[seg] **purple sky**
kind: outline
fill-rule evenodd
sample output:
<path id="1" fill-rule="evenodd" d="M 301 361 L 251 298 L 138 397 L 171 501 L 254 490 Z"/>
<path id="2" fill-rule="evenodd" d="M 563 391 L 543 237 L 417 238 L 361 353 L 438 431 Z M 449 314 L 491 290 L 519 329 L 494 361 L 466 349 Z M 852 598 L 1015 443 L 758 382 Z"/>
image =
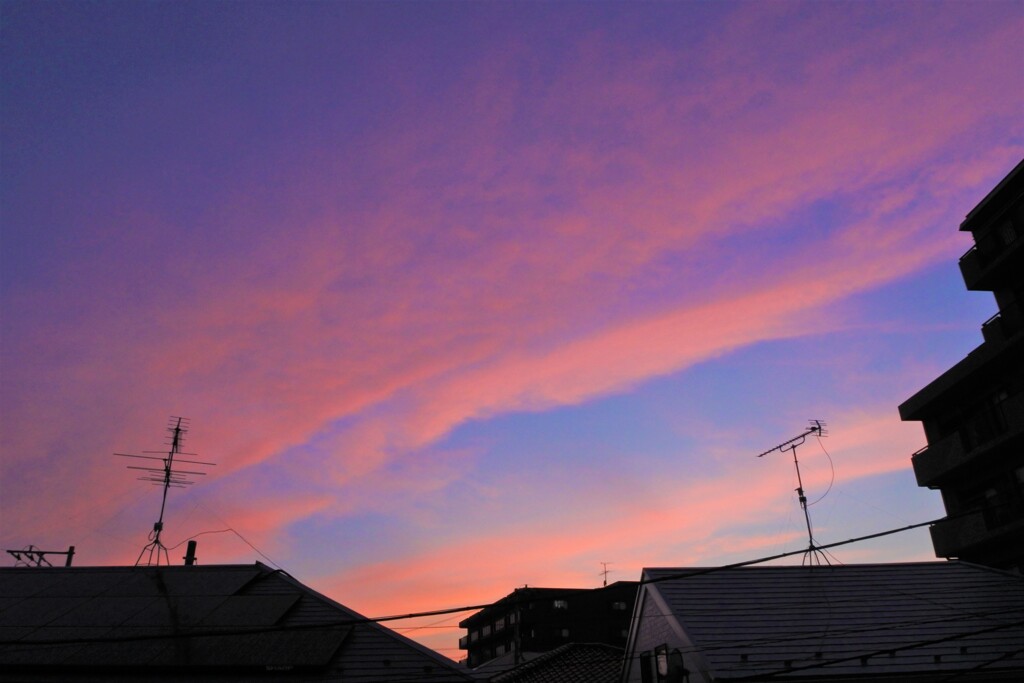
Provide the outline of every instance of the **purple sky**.
<path id="1" fill-rule="evenodd" d="M 197 487 L 170 493 L 164 541 L 172 546 L 197 533 L 232 528 L 290 574 L 354 608 L 373 616 L 493 601 L 520 585 L 597 586 L 603 561 L 616 579 L 637 579 L 642 566 L 716 564 L 798 549 L 807 543 L 790 458 L 753 456 L 801 431 L 810 417 L 828 421 L 830 436 L 798 450 L 817 538 L 824 543 L 939 517 L 939 495 L 916 487 L 908 457 L 925 443 L 920 425 L 900 423 L 896 406 L 980 343 L 979 325 L 997 310 L 990 294 L 965 291 L 955 262 L 972 242 L 956 230 L 963 217 L 1024 155 L 1024 10 L 1019 2 L 953 3 L 363 3 L 3 2 L 2 11 L 0 358 L 0 541 L 4 548 L 77 546 L 76 564 L 134 563 L 159 510 L 159 490 L 141 485 L 112 453 L 160 448 L 169 414 L 192 418 L 187 448 L 218 465 Z M 925 529 L 835 551 L 843 563 L 932 558 Z M 203 563 L 263 559 L 235 533 L 199 537 Z M 457 659 L 455 616 L 407 633 Z"/>

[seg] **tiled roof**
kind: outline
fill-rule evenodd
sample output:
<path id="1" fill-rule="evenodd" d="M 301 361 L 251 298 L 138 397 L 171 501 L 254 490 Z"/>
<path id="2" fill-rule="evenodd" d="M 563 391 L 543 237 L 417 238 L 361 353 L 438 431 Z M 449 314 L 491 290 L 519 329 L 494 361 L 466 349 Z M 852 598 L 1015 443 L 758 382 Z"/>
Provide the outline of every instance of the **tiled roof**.
<path id="1" fill-rule="evenodd" d="M 750 567 L 704 573 L 699 569 L 660 568 L 644 570 L 644 579 L 656 581 L 646 587 L 660 598 L 689 639 L 698 657 L 717 680 L 784 675 L 817 676 L 903 676 L 913 674 L 984 671 L 992 674 L 1011 668 L 1024 673 L 1024 577 L 961 562 L 930 562 L 902 564 Z"/>
<path id="2" fill-rule="evenodd" d="M 623 653 L 623 649 L 603 644 L 569 643 L 541 655 L 510 671 L 501 674 L 491 679 L 492 683 L 615 683 L 619 677 Z"/>
<path id="3" fill-rule="evenodd" d="M 302 680 L 389 681 L 468 681 L 473 679 L 453 662 L 319 594 L 285 574 L 258 563 L 254 565 L 146 567 L 0 568 L 0 680 L 24 680 L 29 673 L 33 680 L 96 680 L 153 678 L 191 680 L 294 680 L 297 674 Z"/>

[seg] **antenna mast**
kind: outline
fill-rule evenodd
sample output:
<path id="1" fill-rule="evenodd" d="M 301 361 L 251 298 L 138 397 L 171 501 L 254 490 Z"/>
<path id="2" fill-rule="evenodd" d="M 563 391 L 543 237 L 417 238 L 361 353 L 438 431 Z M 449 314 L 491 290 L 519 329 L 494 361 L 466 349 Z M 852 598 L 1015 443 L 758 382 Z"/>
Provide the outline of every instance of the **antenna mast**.
<path id="1" fill-rule="evenodd" d="M 805 559 L 817 559 L 820 565 L 819 553 L 828 561 L 823 552 L 817 548 L 813 535 L 808 509 L 807 500 L 803 487 L 796 451 L 797 447 L 803 444 L 808 436 L 813 435 L 819 437 L 826 436 L 825 423 L 819 420 L 809 420 L 810 427 L 800 434 L 780 444 L 757 455 L 760 458 L 775 451 L 783 452 L 787 450 L 791 451 L 796 472 L 798 485 L 796 490 L 801 508 L 804 514 L 808 536 L 809 544 Z"/>
<path id="2" fill-rule="evenodd" d="M 602 571 L 598 573 L 603 576 L 603 585 L 605 588 L 608 584 L 608 574 L 612 571 L 608 569 L 608 565 L 613 563 L 609 562 L 599 562 L 602 566 Z"/>
<path id="3" fill-rule="evenodd" d="M 170 565 L 168 549 L 163 545 L 160 537 L 163 530 L 163 520 L 169 488 L 184 488 L 193 484 L 189 476 L 205 476 L 207 472 L 175 469 L 175 455 L 196 455 L 181 452 L 184 436 L 188 430 L 188 419 L 181 417 L 171 416 L 167 429 L 170 435 L 167 456 L 140 455 L 121 453 L 113 454 L 117 456 L 161 461 L 162 466 L 138 466 L 128 465 L 128 469 L 140 470 L 144 473 L 138 479 L 162 487 L 162 499 L 159 517 L 149 536 L 149 542 L 140 553 L 135 565 L 158 566 L 163 556 L 165 564 Z M 213 467 L 216 463 L 178 459 L 177 463 L 185 463 Z M 164 453 L 161 451 L 143 451 L 143 453 Z"/>
<path id="4" fill-rule="evenodd" d="M 75 546 L 69 546 L 68 551 L 54 551 L 42 550 L 32 545 L 30 545 L 25 548 L 20 550 L 15 550 L 9 549 L 5 551 L 14 557 L 16 562 L 15 566 L 31 566 L 40 567 L 44 566 L 51 567 L 54 565 L 46 559 L 46 555 L 66 555 L 65 567 L 70 567 L 75 553 Z"/>

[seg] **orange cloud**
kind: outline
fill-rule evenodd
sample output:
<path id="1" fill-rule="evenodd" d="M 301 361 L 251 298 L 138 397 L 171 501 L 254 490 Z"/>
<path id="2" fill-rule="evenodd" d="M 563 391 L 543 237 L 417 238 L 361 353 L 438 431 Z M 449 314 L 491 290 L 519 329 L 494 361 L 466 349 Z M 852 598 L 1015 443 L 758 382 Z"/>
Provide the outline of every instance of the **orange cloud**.
<path id="1" fill-rule="evenodd" d="M 950 51 L 951 22 L 924 7 L 910 24 L 874 24 L 863 7 L 846 8 L 866 25 L 853 32 L 827 10 L 775 5 L 733 13 L 723 27 L 733 39 L 706 38 L 692 46 L 620 45 L 613 34 L 588 33 L 551 63 L 520 37 L 496 44 L 424 97 L 378 113 L 356 148 L 312 138 L 279 168 L 280 185 L 270 189 L 236 168 L 196 213 L 221 241 L 162 256 L 162 241 L 182 228 L 156 206 L 100 211 L 90 198 L 113 194 L 100 176 L 81 190 L 91 211 L 76 219 L 76 231 L 105 235 L 95 268 L 88 259 L 62 264 L 61 279 L 42 292 L 19 283 L 5 297 L 2 503 L 4 537 L 63 544 L 69 535 L 108 544 L 93 557 L 122 559 L 150 525 L 150 510 L 108 453 L 156 447 L 167 412 L 193 416 L 196 450 L 219 465 L 205 486 L 216 514 L 183 503 L 173 513 L 210 529 L 222 517 L 269 552 L 300 552 L 290 530 L 306 519 L 386 510 L 427 525 L 430 511 L 410 509 L 472 475 L 477 452 L 447 453 L 439 444 L 466 422 L 593 401 L 766 341 L 787 340 L 872 324 L 834 305 L 954 257 L 964 245 L 953 229 L 963 214 L 1021 154 L 1021 110 L 1020 17 L 989 26 L 971 12 Z M 801 536 L 789 462 L 780 457 L 756 471 L 714 463 L 723 470 L 629 483 L 636 496 L 593 512 L 595 492 L 545 490 L 552 518 L 509 523 L 493 533 L 447 528 L 443 538 L 322 579 L 332 595 L 372 614 L 406 611 L 499 597 L 521 582 L 584 582 L 583 569 L 611 556 L 630 558 L 623 579 L 643 565 L 712 562 L 726 553 L 769 551 Z M 880 476 L 905 468 L 921 435 L 868 405 L 826 443 L 845 482 Z M 821 491 L 829 475 L 819 460 L 807 461 L 808 486 Z M 231 547 L 207 557 L 252 558 L 246 545 Z M 787 31 L 801 48 L 794 55 L 774 49 Z M 115 239 L 131 231 L 140 235 L 126 247 Z"/>

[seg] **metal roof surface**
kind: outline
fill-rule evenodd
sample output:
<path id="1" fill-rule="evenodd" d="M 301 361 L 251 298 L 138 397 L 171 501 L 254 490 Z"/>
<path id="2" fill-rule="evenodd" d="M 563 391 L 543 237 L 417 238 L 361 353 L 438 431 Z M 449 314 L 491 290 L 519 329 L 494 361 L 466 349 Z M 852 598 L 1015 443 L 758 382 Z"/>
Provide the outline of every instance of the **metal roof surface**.
<path id="1" fill-rule="evenodd" d="M 38 680 L 100 680 L 151 677 L 183 679 L 293 680 L 300 670 L 302 680 L 384 681 L 460 681 L 473 680 L 453 662 L 323 596 L 285 574 L 258 563 L 254 565 L 144 567 L 0 568 L 0 680 L 24 680 L 27 674 Z"/>
<path id="2" fill-rule="evenodd" d="M 493 683 L 615 683 L 619 677 L 623 654 L 623 649 L 604 644 L 569 643 L 541 655 L 511 670 L 490 678 Z"/>
<path id="3" fill-rule="evenodd" d="M 655 582 L 645 587 L 659 596 L 716 679 L 774 676 L 837 676 L 903 675 L 940 672 L 1015 669 L 1024 672 L 1024 577 L 959 561 L 897 564 L 813 566 L 767 566 L 717 570 L 666 568 L 644 569 L 644 579 Z"/>

